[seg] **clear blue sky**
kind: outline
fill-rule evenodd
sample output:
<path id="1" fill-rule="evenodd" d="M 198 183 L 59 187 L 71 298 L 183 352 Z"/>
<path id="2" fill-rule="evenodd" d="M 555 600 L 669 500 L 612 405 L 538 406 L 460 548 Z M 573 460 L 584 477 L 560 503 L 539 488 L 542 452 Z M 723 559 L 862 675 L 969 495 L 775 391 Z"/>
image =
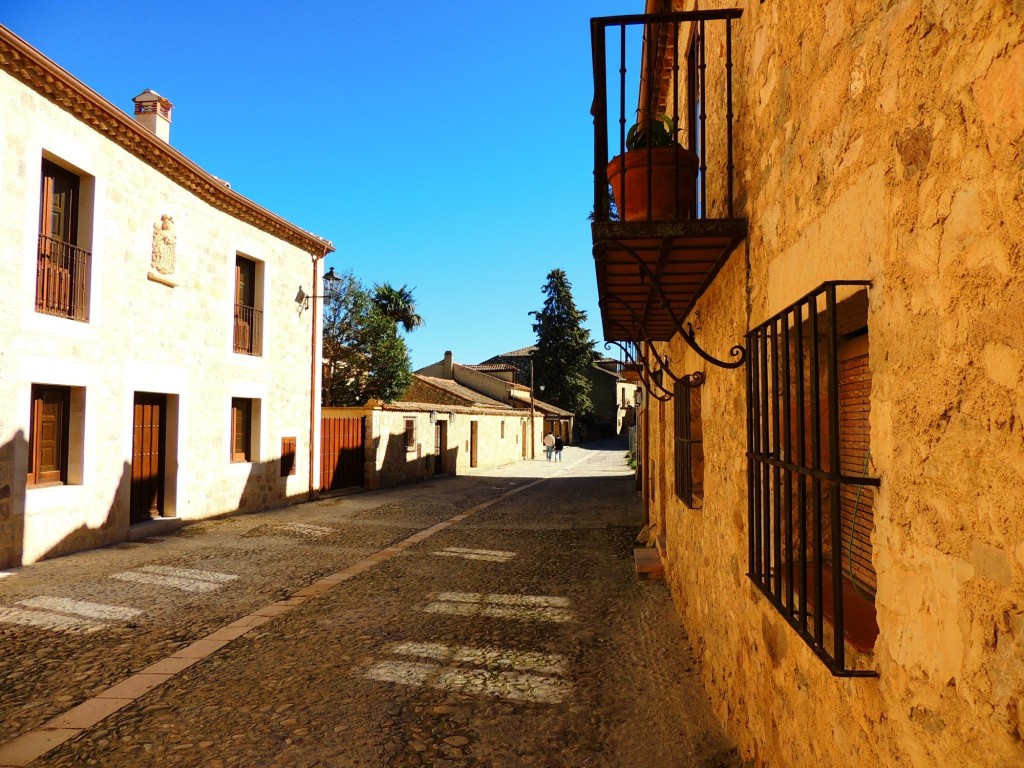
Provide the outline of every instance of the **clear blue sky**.
<path id="1" fill-rule="evenodd" d="M 378 282 L 410 285 L 427 325 L 407 336 L 415 369 L 439 359 L 450 348 L 457 362 L 470 363 L 535 342 L 528 311 L 542 307 L 541 288 L 551 268 L 565 269 L 599 350 L 603 352 L 588 217 L 592 204 L 592 157 L 590 16 L 643 12 L 641 0 L 396 1 L 389 3 L 318 0 L 292 3 L 177 0 L 167 3 L 0 0 L 0 22 L 118 107 L 131 112 L 133 96 L 150 87 L 174 102 L 171 143 L 181 152 L 255 202 L 335 244 L 326 266 L 351 271 L 368 286 Z"/>

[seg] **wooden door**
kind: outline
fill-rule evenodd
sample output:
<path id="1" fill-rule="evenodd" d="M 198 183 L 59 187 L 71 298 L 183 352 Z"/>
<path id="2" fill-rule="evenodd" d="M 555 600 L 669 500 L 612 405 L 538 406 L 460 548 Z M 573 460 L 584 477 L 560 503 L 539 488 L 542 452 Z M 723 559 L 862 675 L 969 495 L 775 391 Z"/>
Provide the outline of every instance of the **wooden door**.
<path id="1" fill-rule="evenodd" d="M 447 451 L 447 422 L 438 420 L 435 424 L 434 469 L 434 474 L 443 474 L 445 471 L 445 459 Z"/>
<path id="2" fill-rule="evenodd" d="M 348 487 L 361 486 L 364 481 L 365 458 L 364 451 L 364 433 L 365 425 L 363 417 L 323 417 L 321 431 L 321 458 L 320 489 L 325 490 L 336 490 Z"/>
<path id="3" fill-rule="evenodd" d="M 472 469 L 478 466 L 478 421 L 473 420 L 470 424 L 470 465 Z"/>
<path id="4" fill-rule="evenodd" d="M 522 428 L 522 458 L 525 459 L 529 458 L 528 451 L 528 425 L 525 423 L 523 423 Z"/>
<path id="5" fill-rule="evenodd" d="M 130 522 L 134 524 L 162 516 L 164 511 L 165 455 L 166 395 L 161 394 L 136 392 L 134 402 L 132 461 L 131 475 Z"/>

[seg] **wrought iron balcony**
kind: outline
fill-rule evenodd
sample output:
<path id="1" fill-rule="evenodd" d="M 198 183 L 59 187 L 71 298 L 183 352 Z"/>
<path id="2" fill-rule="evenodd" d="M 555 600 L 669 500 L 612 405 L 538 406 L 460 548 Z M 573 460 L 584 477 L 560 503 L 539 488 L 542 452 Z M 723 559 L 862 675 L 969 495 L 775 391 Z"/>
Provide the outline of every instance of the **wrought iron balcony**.
<path id="1" fill-rule="evenodd" d="M 89 309 L 88 296 L 90 252 L 72 245 L 57 238 L 40 234 L 38 248 L 35 308 L 38 312 L 87 322 Z"/>
<path id="2" fill-rule="evenodd" d="M 684 320 L 747 232 L 747 221 L 735 215 L 732 70 L 732 24 L 743 12 L 739 9 L 594 18 L 591 22 L 595 91 L 593 106 L 595 141 L 593 242 L 605 338 L 610 341 L 665 341 L 680 333 L 687 337 Z"/>
<path id="3" fill-rule="evenodd" d="M 236 303 L 234 310 L 234 321 L 233 348 L 234 352 L 256 356 L 262 356 L 263 316 L 263 311 L 241 303 Z"/>

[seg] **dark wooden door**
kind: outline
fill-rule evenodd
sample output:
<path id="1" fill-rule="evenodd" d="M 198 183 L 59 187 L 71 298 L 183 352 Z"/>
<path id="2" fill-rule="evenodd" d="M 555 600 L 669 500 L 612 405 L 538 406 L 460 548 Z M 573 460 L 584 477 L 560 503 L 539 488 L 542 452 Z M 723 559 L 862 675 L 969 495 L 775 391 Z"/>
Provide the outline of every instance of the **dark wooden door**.
<path id="1" fill-rule="evenodd" d="M 470 424 L 470 465 L 472 469 L 478 466 L 478 421 L 473 420 Z"/>
<path id="2" fill-rule="evenodd" d="M 361 486 L 364 481 L 365 456 L 364 451 L 364 419 L 360 417 L 323 417 L 322 421 L 321 436 L 321 458 L 320 489 L 325 490 L 336 490 L 348 487 Z"/>
<path id="3" fill-rule="evenodd" d="M 134 400 L 133 437 L 131 476 L 130 522 L 139 523 L 164 514 L 166 394 L 136 392 Z"/>
<path id="4" fill-rule="evenodd" d="M 443 474 L 445 471 L 445 459 L 447 451 L 447 422 L 443 421 L 438 421 L 435 423 L 434 474 Z"/>

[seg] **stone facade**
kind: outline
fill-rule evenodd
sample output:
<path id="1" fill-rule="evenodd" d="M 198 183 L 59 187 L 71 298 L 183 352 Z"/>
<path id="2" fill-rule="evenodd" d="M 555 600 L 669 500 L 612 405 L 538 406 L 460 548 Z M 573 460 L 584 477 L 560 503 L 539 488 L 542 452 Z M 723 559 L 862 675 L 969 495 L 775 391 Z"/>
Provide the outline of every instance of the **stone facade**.
<path id="1" fill-rule="evenodd" d="M 0 227 L 0 323 L 5 340 L 0 351 L 0 568 L 123 540 L 130 535 L 130 502 L 133 490 L 133 422 L 137 392 L 163 395 L 162 518 L 190 519 L 284 504 L 309 492 L 311 314 L 296 312 L 295 286 L 309 283 L 331 245 L 254 205 L 206 173 L 4 29 L 0 28 Z M 78 177 L 77 245 L 89 253 L 84 282 L 88 315 L 81 320 L 38 311 L 41 177 L 45 160 Z M 70 393 L 63 477 L 55 483 L 28 483 L 35 393 L 40 385 Z M 253 308 L 262 313 L 260 354 L 236 353 L 236 258 L 242 256 L 253 264 Z M 232 460 L 232 398 L 249 403 L 247 460 Z M 295 440 L 296 474 L 280 477 L 283 439 Z M 313 370 L 319 370 L 319 329 L 315 330 Z"/>
<path id="2" fill-rule="evenodd" d="M 701 508 L 688 508 L 674 494 L 674 404 L 649 401 L 641 419 L 648 437 L 643 482 L 652 534 L 666 537 L 668 583 L 704 666 L 705 680 L 719 715 L 748 758 L 759 766 L 1024 766 L 1024 394 L 1024 282 L 1020 279 L 1024 249 L 1024 5 L 1010 0 L 849 2 L 704 0 L 699 8 L 742 7 L 732 40 L 738 214 L 749 220 L 749 234 L 688 317 L 703 348 L 722 358 L 745 334 L 827 280 L 870 280 L 865 316 L 870 347 L 870 475 L 879 479 L 871 540 L 877 579 L 877 642 L 855 661 L 878 678 L 835 678 L 748 578 L 747 374 L 708 366 L 677 337 L 659 346 L 682 374 L 702 370 L 704 482 Z M 723 57 L 721 36 L 708 49 Z M 691 10 L 695 3 L 677 2 L 674 10 Z"/>
<path id="3" fill-rule="evenodd" d="M 364 487 L 371 489 L 424 480 L 439 474 L 464 474 L 472 470 L 482 470 L 513 463 L 529 457 L 530 440 L 536 440 L 535 455 L 542 456 L 543 415 L 535 414 L 532 439 L 529 411 L 429 403 L 399 402 L 388 404 L 372 401 L 365 407 L 323 408 L 324 417 L 365 417 L 364 443 L 366 454 Z M 476 464 L 472 460 L 472 443 L 474 431 L 476 435 Z M 435 442 L 439 437 L 445 444 L 439 447 Z M 411 421 L 412 434 L 407 433 Z M 524 458 L 524 440 L 527 454 Z"/>

